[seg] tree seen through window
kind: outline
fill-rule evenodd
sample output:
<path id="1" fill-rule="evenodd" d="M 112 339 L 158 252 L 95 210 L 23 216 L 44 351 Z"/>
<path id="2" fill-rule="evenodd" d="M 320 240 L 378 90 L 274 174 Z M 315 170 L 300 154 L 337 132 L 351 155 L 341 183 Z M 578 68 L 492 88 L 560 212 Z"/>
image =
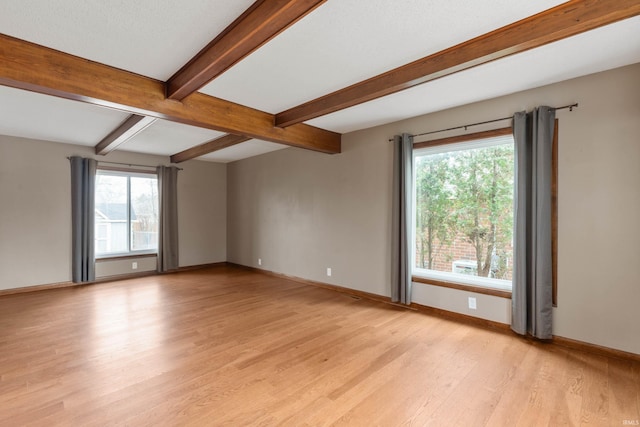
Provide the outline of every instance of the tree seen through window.
<path id="1" fill-rule="evenodd" d="M 415 217 L 416 268 L 508 280 L 512 278 L 512 261 L 514 173 L 514 150 L 513 139 L 507 142 L 467 149 L 456 149 L 453 145 L 451 151 L 444 151 L 441 146 L 436 150 L 427 149 L 416 155 L 415 162 L 416 206 Z"/>
<path id="2" fill-rule="evenodd" d="M 157 176 L 149 174 L 114 172 L 100 170 L 96 176 L 95 221 L 95 247 L 97 255 L 123 254 L 140 251 L 157 251 L 158 239 L 158 229 L 159 213 Z"/>

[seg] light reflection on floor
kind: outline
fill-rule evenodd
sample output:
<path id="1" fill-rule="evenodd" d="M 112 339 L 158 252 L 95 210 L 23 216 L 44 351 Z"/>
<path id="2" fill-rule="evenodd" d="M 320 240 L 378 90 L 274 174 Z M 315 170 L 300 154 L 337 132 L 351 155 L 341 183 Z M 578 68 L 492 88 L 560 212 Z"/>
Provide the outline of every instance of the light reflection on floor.
<path id="1" fill-rule="evenodd" d="M 94 294 L 88 337 L 92 345 L 86 356 L 94 383 L 88 392 L 92 394 L 103 394 L 117 390 L 124 384 L 129 384 L 148 379 L 166 372 L 172 366 L 166 349 L 161 349 L 165 344 L 167 329 L 161 314 L 163 308 L 161 286 L 153 283 L 132 283 L 130 287 L 109 288 Z M 123 366 L 122 360 L 128 369 L 114 371 L 112 365 Z"/>

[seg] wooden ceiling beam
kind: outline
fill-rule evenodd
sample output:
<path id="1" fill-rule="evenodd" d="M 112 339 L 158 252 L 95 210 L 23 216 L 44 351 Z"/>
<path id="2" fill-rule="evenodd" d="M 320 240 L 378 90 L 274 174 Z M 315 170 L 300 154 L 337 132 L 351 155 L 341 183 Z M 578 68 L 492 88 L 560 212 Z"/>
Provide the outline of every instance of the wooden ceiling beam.
<path id="1" fill-rule="evenodd" d="M 228 134 L 223 136 L 185 150 L 175 154 L 170 157 L 171 163 L 180 163 L 213 152 L 250 140 L 251 138 L 238 135 Z"/>
<path id="2" fill-rule="evenodd" d="M 165 98 L 165 83 L 159 81 L 4 35 L 0 34 L 0 84 L 39 93 L 116 109 L 133 114 L 153 117 L 176 122 L 327 153 L 339 153 L 341 149 L 341 138 L 340 134 L 305 125 L 297 125 L 284 129 L 274 126 L 274 115 L 200 93 L 194 93 L 182 102 Z"/>
<path id="3" fill-rule="evenodd" d="M 137 134 L 145 129 L 153 123 L 157 119 L 153 117 L 134 115 L 136 114 L 130 116 L 119 126 L 95 146 L 95 153 L 98 155 L 105 155 L 114 150 L 123 143 L 132 138 Z"/>
<path id="4" fill-rule="evenodd" d="M 545 11 L 439 52 L 324 96 L 292 108 L 276 115 L 276 126 L 286 127 L 388 95 L 467 69 L 501 58 L 535 48 L 640 14 L 640 0 L 572 0 Z"/>
<path id="5" fill-rule="evenodd" d="M 202 87 L 306 15 L 327 0 L 258 0 L 173 76 L 167 81 L 167 98 L 181 100 L 188 96 Z"/>

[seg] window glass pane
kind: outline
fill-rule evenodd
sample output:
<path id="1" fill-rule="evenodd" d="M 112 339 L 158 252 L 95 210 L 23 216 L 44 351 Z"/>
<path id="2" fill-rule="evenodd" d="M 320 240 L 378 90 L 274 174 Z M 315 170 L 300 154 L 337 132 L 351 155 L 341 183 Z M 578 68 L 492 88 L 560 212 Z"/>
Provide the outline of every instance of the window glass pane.
<path id="1" fill-rule="evenodd" d="M 131 179 L 131 250 L 135 251 L 142 250 L 152 250 L 157 249 L 158 243 L 158 221 L 159 217 L 158 208 L 158 193 L 157 180 L 154 176 L 153 178 L 134 177 L 129 178 Z"/>
<path id="2" fill-rule="evenodd" d="M 157 179 L 155 175 L 132 172 L 109 171 L 99 170 L 96 177 L 95 214 L 95 248 L 97 256 L 122 255 L 140 251 L 153 252 L 157 250 L 159 209 Z"/>
<path id="3" fill-rule="evenodd" d="M 464 283 L 465 277 L 474 276 L 510 281 L 512 276 L 513 224 L 514 146 L 512 139 L 505 144 L 504 139 L 498 144 L 468 149 L 451 146 L 452 150 L 446 151 L 439 147 L 431 152 L 427 150 L 417 153 L 415 160 L 415 267 L 420 269 L 451 274 Z"/>
<path id="4" fill-rule="evenodd" d="M 96 178 L 95 199 L 95 227 L 96 245 L 95 249 L 97 255 L 104 254 L 128 252 L 128 236 L 127 211 L 128 207 L 127 196 L 127 176 L 118 176 L 97 174 Z"/>

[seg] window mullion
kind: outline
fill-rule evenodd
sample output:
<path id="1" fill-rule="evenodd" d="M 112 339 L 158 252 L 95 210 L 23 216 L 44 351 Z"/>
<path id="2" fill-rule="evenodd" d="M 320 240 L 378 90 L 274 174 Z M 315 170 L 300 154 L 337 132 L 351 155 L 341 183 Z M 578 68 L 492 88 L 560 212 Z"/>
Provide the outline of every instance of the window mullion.
<path id="1" fill-rule="evenodd" d="M 95 241 L 96 254 L 98 258 L 109 258 L 115 256 L 124 256 L 157 251 L 157 214 L 158 210 L 157 189 L 152 187 L 157 185 L 157 175 L 152 174 L 126 173 L 122 171 L 106 171 L 98 170 L 96 184 L 96 210 L 95 214 L 97 219 L 95 229 L 96 236 Z"/>

